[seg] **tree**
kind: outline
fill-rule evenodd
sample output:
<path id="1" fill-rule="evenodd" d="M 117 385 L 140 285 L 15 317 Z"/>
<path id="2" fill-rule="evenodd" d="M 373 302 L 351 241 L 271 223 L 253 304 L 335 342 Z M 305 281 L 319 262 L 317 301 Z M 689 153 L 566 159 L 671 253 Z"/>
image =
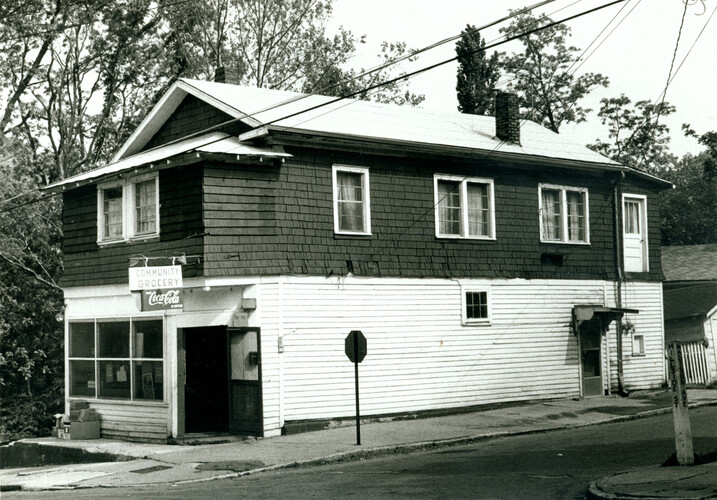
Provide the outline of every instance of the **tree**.
<path id="1" fill-rule="evenodd" d="M 497 83 L 500 76 L 499 65 L 499 55 L 495 52 L 487 59 L 485 52 L 485 41 L 480 35 L 475 26 L 469 25 L 461 32 L 461 37 L 456 44 L 456 51 L 458 58 L 457 87 L 458 110 L 463 113 L 483 115 L 492 115 L 494 111 L 494 95 Z"/>
<path id="2" fill-rule="evenodd" d="M 331 17 L 333 0 L 263 0 L 259 2 L 247 0 L 189 0 L 178 5 L 174 4 L 164 8 L 163 12 L 175 40 L 176 58 L 185 64 L 181 75 L 202 79 L 211 79 L 219 67 L 227 68 L 240 84 L 267 88 L 319 93 L 338 96 L 346 95 L 399 75 L 391 66 L 362 77 L 364 70 L 348 69 L 348 63 L 357 52 L 357 46 L 365 42 L 365 37 L 358 37 L 340 27 L 334 36 L 327 36 L 326 23 Z M 360 95 L 359 98 L 402 104 L 419 104 L 424 98 L 409 92 L 407 82 L 401 81 L 383 87 L 376 92 Z M 382 63 L 406 55 L 410 52 L 404 43 L 383 42 L 379 57 Z"/>
<path id="3" fill-rule="evenodd" d="M 622 94 L 616 98 L 602 98 L 598 116 L 603 124 L 608 126 L 609 141 L 605 142 L 599 139 L 594 143 L 587 146 L 591 149 L 624 165 L 659 175 L 669 169 L 676 159 L 669 151 L 669 128 L 658 118 L 670 115 L 675 111 L 675 107 L 666 102 L 655 104 L 648 100 L 638 101 L 632 107 L 630 98 Z"/>
<path id="4" fill-rule="evenodd" d="M 569 26 L 559 24 L 519 38 L 525 49 L 521 52 L 502 57 L 501 69 L 512 81 L 506 86 L 519 95 L 523 117 L 534 121 L 555 132 L 559 132 L 561 125 L 568 122 L 579 123 L 585 121 L 587 113 L 592 111 L 579 105 L 579 101 L 598 86 L 607 87 L 608 78 L 598 73 L 586 73 L 576 78 L 572 70 L 578 61 L 578 48 L 566 44 L 571 32 Z M 553 22 L 550 18 L 543 14 L 536 18 L 530 12 L 516 16 L 509 26 L 500 30 L 506 37 L 513 37 Z"/>
<path id="5" fill-rule="evenodd" d="M 675 164 L 673 168 L 667 169 L 662 173 L 663 178 L 675 184 L 675 189 L 666 191 L 661 194 L 662 217 L 661 225 L 663 245 L 679 245 L 717 243 L 717 229 L 714 222 L 717 218 L 717 178 L 715 174 L 717 163 L 717 132 L 712 131 L 699 135 L 687 125 L 682 125 L 686 135 L 697 138 L 699 143 L 707 148 L 698 155 L 686 155 Z"/>

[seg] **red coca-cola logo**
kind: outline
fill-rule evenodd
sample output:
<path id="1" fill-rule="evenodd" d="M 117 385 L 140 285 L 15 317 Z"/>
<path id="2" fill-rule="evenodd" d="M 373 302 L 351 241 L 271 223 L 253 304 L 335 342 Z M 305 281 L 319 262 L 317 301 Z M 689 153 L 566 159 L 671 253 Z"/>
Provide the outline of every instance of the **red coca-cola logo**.
<path id="1" fill-rule="evenodd" d="M 179 290 L 168 290 L 167 292 L 161 293 L 155 291 L 151 291 L 147 293 L 148 297 L 147 298 L 149 306 L 166 305 L 176 305 L 180 303 L 180 294 Z"/>

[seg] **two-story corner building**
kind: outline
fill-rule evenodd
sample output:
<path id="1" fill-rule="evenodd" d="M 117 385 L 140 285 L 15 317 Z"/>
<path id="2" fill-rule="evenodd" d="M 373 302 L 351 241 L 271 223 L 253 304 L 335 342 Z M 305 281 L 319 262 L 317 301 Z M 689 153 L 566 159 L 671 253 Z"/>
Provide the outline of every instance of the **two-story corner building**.
<path id="1" fill-rule="evenodd" d="M 63 192 L 66 320 L 66 398 L 87 400 L 102 416 L 102 436 L 161 441 L 198 432 L 242 432 L 270 436 L 296 424 L 354 416 L 354 368 L 344 353 L 344 340 L 351 330 L 363 331 L 369 351 L 360 368 L 362 415 L 387 415 L 512 401 L 602 395 L 617 389 L 619 371 L 626 389 L 648 389 L 663 383 L 664 371 L 658 192 L 669 184 L 611 161 L 534 123 L 519 123 L 515 98 L 501 94 L 496 118 L 459 114 L 190 80 L 178 80 L 108 165 L 48 187 Z M 169 293 L 129 284 L 129 270 L 152 288 L 182 287 Z"/>

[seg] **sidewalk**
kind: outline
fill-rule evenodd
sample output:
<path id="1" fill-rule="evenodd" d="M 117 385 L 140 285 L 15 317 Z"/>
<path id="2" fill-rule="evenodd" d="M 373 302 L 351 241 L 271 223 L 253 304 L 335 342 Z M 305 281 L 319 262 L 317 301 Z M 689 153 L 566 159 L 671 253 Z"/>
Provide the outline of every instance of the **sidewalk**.
<path id="1" fill-rule="evenodd" d="M 108 453 L 134 459 L 128 461 L 81 464 L 0 470 L 0 487 L 2 491 L 70 488 L 115 487 L 167 483 L 181 483 L 226 478 L 297 465 L 316 464 L 390 454 L 399 450 L 422 449 L 442 445 L 469 443 L 500 436 L 539 432 L 637 418 L 671 411 L 669 397 L 664 390 L 633 394 L 628 399 L 614 396 L 576 400 L 561 400 L 528 403 L 439 417 L 408 420 L 386 420 L 361 424 L 362 446 L 356 446 L 356 429 L 352 425 L 300 434 L 219 444 L 189 446 L 144 444 L 107 440 L 67 441 L 54 438 L 38 438 L 20 441 L 50 447 L 76 447 L 92 453 Z M 637 484 L 638 474 L 603 479 L 592 485 L 591 492 L 599 498 L 619 498 L 619 488 Z M 687 392 L 690 406 L 717 405 L 717 389 L 708 390 L 694 389 Z M 649 469 L 653 481 L 662 476 L 667 480 L 683 468 Z M 712 483 L 717 490 L 717 464 L 709 470 Z M 688 469 L 694 472 L 713 466 L 705 465 Z"/>

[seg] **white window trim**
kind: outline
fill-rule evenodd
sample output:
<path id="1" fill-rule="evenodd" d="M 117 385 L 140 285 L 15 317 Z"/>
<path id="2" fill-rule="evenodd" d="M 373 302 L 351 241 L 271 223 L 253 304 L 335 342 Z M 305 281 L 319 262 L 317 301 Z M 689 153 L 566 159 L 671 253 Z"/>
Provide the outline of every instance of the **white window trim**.
<path id="1" fill-rule="evenodd" d="M 357 235 L 366 236 L 371 235 L 370 198 L 370 192 L 369 169 L 365 167 L 361 167 L 348 165 L 334 164 L 332 168 L 333 209 L 334 221 L 334 233 L 342 235 Z M 340 229 L 337 176 L 337 172 L 345 172 L 361 174 L 362 183 L 363 203 L 364 231 L 349 231 Z"/>
<path id="2" fill-rule="evenodd" d="M 160 228 L 159 211 L 159 181 L 157 172 L 104 183 L 97 185 L 97 244 L 102 245 L 107 245 L 131 241 L 137 241 L 159 237 Z M 155 232 L 138 235 L 135 234 L 135 219 L 136 215 L 135 198 L 135 184 L 150 180 L 155 180 L 155 215 L 156 225 Z M 122 238 L 104 238 L 104 190 L 122 186 Z"/>
<path id="3" fill-rule="evenodd" d="M 643 272 L 649 272 L 650 267 L 649 264 L 649 248 L 648 229 L 647 206 L 647 195 L 638 194 L 622 193 L 622 227 L 623 249 L 624 248 L 625 226 L 626 228 L 625 219 L 625 203 L 627 199 L 639 200 L 641 203 L 641 209 L 642 209 L 640 222 L 644 231 L 644 237 L 645 245 L 643 259 Z M 624 258 L 624 250 L 623 251 L 623 260 Z M 631 271 L 635 273 L 639 271 Z"/>
<path id="4" fill-rule="evenodd" d="M 463 326 L 487 326 L 491 325 L 492 317 L 492 313 L 491 292 L 490 287 L 484 286 L 479 286 L 465 285 L 461 285 L 461 320 Z M 475 293 L 484 292 L 486 293 L 487 312 L 487 318 L 467 318 L 467 300 L 466 295 L 471 292 Z"/>
<path id="5" fill-rule="evenodd" d="M 637 334 L 633 333 L 632 338 L 632 356 L 637 357 L 642 357 L 646 356 L 645 349 L 645 338 L 644 334 Z M 637 351 L 636 353 L 635 346 L 635 338 L 636 338 L 641 336 L 642 340 L 641 347 L 642 347 L 642 351 Z"/>
<path id="6" fill-rule="evenodd" d="M 495 215 L 494 181 L 488 178 L 459 176 L 446 174 L 434 174 L 434 207 L 435 233 L 437 238 L 467 239 L 486 240 L 496 240 Z M 442 180 L 456 182 L 460 182 L 461 235 L 440 233 L 440 222 L 439 218 L 440 210 L 440 199 L 438 191 L 438 182 Z M 490 217 L 490 228 L 489 235 L 485 236 L 477 235 L 469 235 L 467 197 L 467 183 L 484 184 L 488 186 L 489 205 Z"/>
<path id="7" fill-rule="evenodd" d="M 554 244 L 585 245 L 590 245 L 589 193 L 587 188 L 563 185 L 558 185 L 542 183 L 538 187 L 538 211 L 540 239 L 541 243 Z M 561 224 L 562 240 L 550 240 L 544 239 L 543 221 L 542 210 L 543 205 L 542 200 L 542 191 L 543 189 L 560 191 L 561 203 Z M 585 202 L 585 241 L 570 241 L 568 229 L 568 207 L 566 191 L 583 193 Z"/>

